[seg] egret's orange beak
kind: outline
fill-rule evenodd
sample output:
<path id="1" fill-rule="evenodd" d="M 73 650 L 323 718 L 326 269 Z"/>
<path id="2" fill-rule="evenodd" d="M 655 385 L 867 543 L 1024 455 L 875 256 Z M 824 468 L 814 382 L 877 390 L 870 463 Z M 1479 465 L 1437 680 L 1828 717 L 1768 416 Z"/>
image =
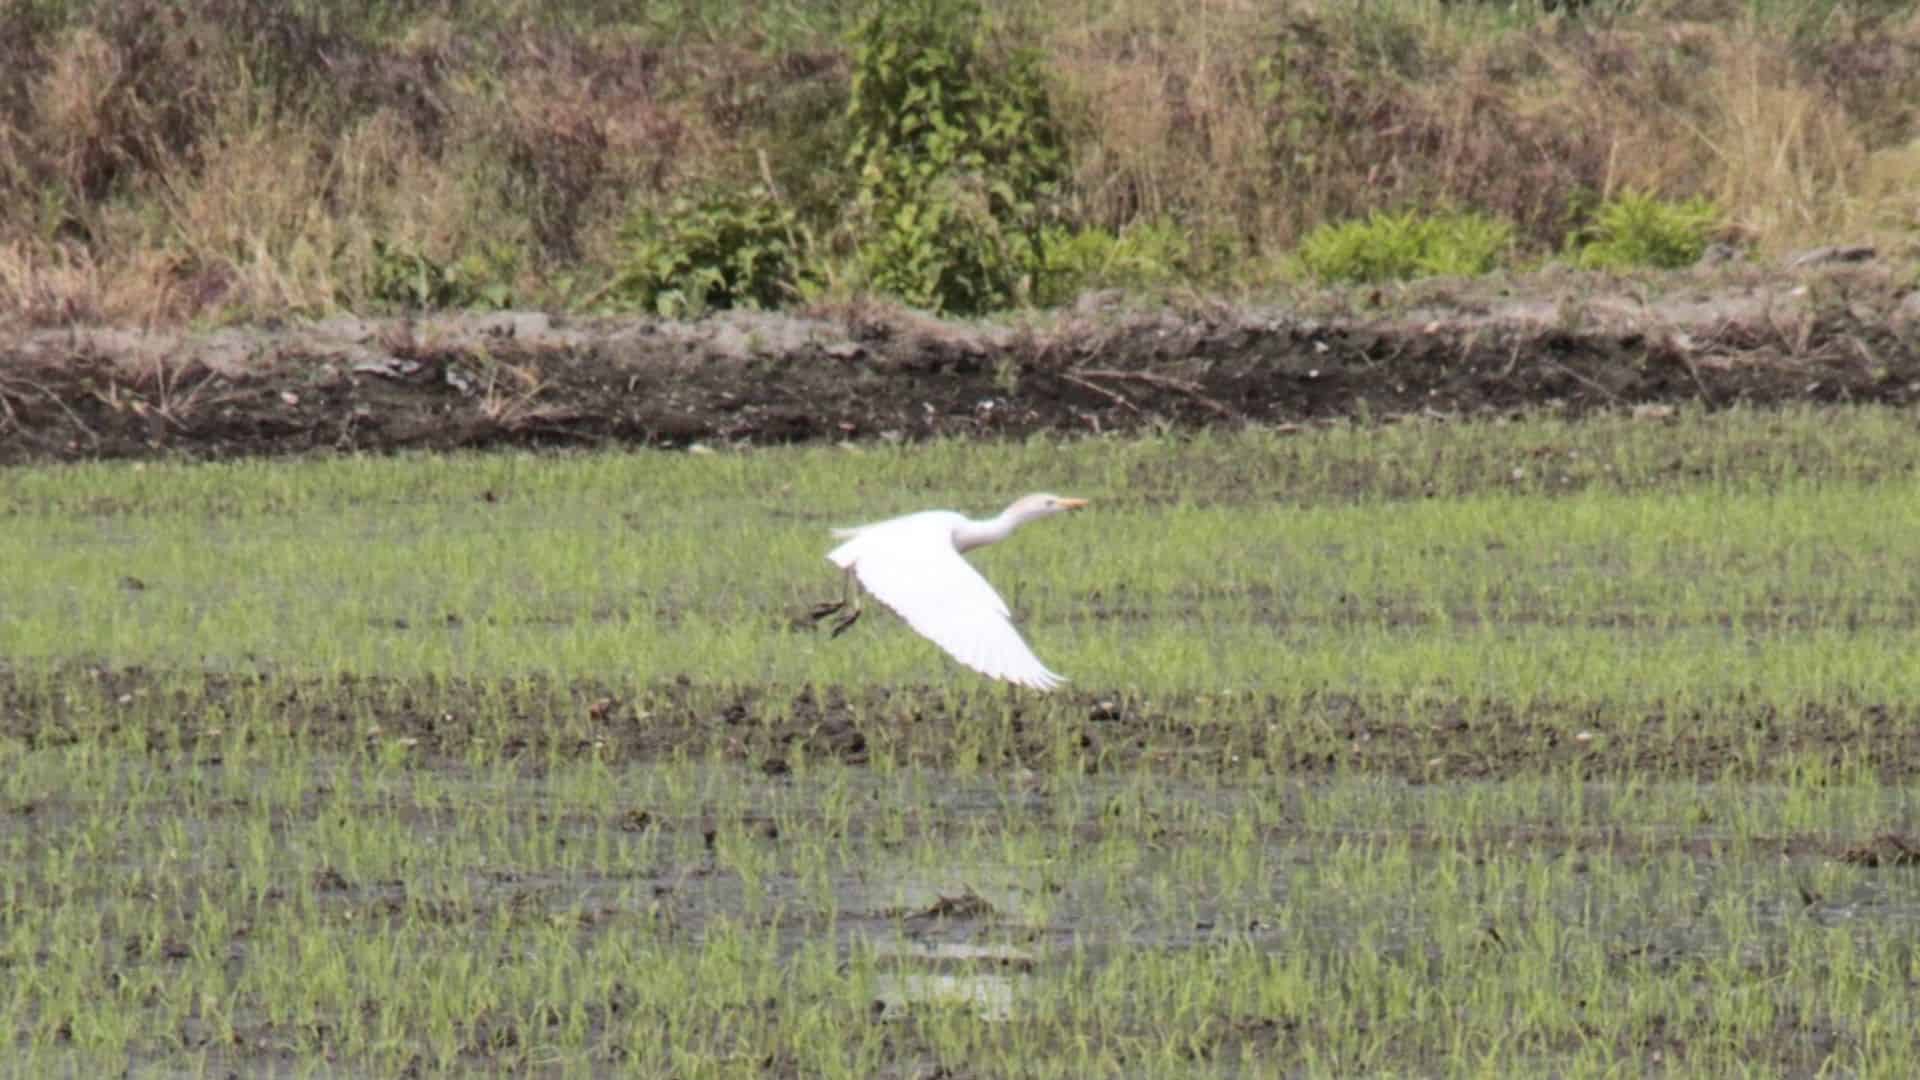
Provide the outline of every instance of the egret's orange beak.
<path id="1" fill-rule="evenodd" d="M 1088 503 L 1087 499 L 1073 498 L 1063 498 L 1058 501 L 1058 505 L 1062 508 L 1068 510 L 1075 510 L 1085 507 Z"/>

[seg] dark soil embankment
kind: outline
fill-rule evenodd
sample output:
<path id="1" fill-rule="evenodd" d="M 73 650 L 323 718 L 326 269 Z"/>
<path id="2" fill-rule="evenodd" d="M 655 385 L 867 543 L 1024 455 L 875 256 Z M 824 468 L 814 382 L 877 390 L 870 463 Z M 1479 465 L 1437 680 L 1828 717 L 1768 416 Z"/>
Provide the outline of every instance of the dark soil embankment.
<path id="1" fill-rule="evenodd" d="M 618 445 L 642 447 L 1113 432 L 1148 428 L 1472 417 L 1542 409 L 1575 416 L 1606 410 L 1844 402 L 1906 404 L 1920 397 L 1920 298 L 1881 272 L 1675 287 L 1655 301 L 1600 292 L 1592 281 L 1539 285 L 1531 298 L 1400 300 L 1392 314 L 1306 314 L 1296 309 L 1221 306 L 1145 312 L 1087 304 L 1019 326 L 946 323 L 898 311 L 845 313 L 829 318 L 737 313 L 693 323 L 513 314 L 374 320 L 339 318 L 298 326 L 165 334 L 114 330 L 35 330 L 0 339 L 0 463 L 167 456 L 207 458 L 328 451 Z"/>

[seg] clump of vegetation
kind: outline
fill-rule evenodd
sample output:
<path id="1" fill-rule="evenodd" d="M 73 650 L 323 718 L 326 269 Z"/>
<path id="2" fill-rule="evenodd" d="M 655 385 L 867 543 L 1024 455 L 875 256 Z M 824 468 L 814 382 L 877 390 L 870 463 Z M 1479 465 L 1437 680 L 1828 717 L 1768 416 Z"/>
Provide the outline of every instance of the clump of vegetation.
<path id="1" fill-rule="evenodd" d="M 853 69 L 846 162 L 858 185 L 851 226 L 858 237 L 856 262 L 871 287 L 933 310 L 973 314 L 1006 306 L 1032 295 L 1035 275 L 1043 270 L 1046 208 L 1064 174 L 1065 154 L 1034 53 L 1023 51 L 996 58 L 988 47 L 978 4 L 914 0 L 876 5 L 852 32 Z"/>
<path id="2" fill-rule="evenodd" d="M 1042 253 L 1043 271 L 1034 300 L 1043 305 L 1069 301 L 1081 289 L 1103 286 L 1146 288 L 1167 284 L 1187 272 L 1193 258 L 1193 245 L 1186 230 L 1174 221 L 1164 219 L 1134 223 L 1116 232 L 1100 228 L 1072 230 L 1056 226 L 1046 231 Z"/>
<path id="3" fill-rule="evenodd" d="M 511 279 L 518 260 L 511 248 L 498 247 L 483 254 L 472 254 L 451 262 L 439 262 L 414 249 L 376 238 L 372 245 L 372 262 L 367 292 L 374 301 L 410 310 L 461 309 L 504 309 L 513 305 Z"/>
<path id="4" fill-rule="evenodd" d="M 1511 224 L 1480 214 L 1466 211 L 1427 216 L 1410 211 L 1397 214 L 1376 211 L 1365 219 L 1323 224 L 1304 237 L 1296 256 L 1308 272 L 1324 282 L 1364 283 L 1438 275 L 1474 275 L 1490 272 L 1504 263 L 1515 242 Z"/>
<path id="5" fill-rule="evenodd" d="M 1697 263 L 1723 221 L 1718 208 L 1710 201 L 1700 197 L 1677 202 L 1658 199 L 1650 195 L 1629 191 L 1598 206 L 1587 225 L 1570 236 L 1568 245 L 1580 266 L 1595 269 L 1680 269 Z"/>
<path id="6" fill-rule="evenodd" d="M 715 189 L 697 199 L 677 198 L 663 212 L 644 208 L 634 214 L 621 233 L 628 252 L 625 265 L 609 291 L 609 298 L 675 318 L 728 308 L 773 308 L 799 294 L 805 274 L 806 231 L 794 214 L 761 189 L 748 193 Z"/>

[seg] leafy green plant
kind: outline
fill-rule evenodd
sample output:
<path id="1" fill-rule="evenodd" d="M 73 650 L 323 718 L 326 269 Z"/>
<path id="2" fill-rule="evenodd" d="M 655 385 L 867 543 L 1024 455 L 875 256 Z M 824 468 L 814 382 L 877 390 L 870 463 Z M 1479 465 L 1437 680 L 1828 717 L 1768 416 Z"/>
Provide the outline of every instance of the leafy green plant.
<path id="1" fill-rule="evenodd" d="M 1045 231 L 1042 254 L 1043 270 L 1035 299 L 1044 305 L 1069 301 L 1077 291 L 1104 286 L 1143 287 L 1164 283 L 1187 271 L 1194 247 L 1186 231 L 1174 222 L 1165 219 L 1132 223 L 1118 232 L 1097 228 L 1074 230 L 1054 226 Z"/>
<path id="2" fill-rule="evenodd" d="M 796 294 L 804 279 L 805 231 L 792 212 L 761 191 L 747 192 L 714 190 L 697 199 L 676 198 L 664 212 L 648 208 L 636 212 L 622 229 L 621 238 L 630 246 L 627 260 L 609 291 L 610 297 L 669 316 L 693 315 L 716 309 L 773 307 Z"/>
<path id="3" fill-rule="evenodd" d="M 1488 272 L 1502 265 L 1514 242 L 1512 225 L 1480 213 L 1464 212 L 1428 216 L 1409 211 L 1401 214 L 1375 212 L 1365 219 L 1323 224 L 1304 237 L 1297 253 L 1302 266 L 1322 281 L 1359 283 L 1437 275 L 1474 275 Z"/>
<path id="4" fill-rule="evenodd" d="M 414 249 L 376 238 L 372 243 L 373 260 L 368 291 L 372 298 L 381 303 L 414 310 L 479 309 L 499 310 L 513 305 L 513 293 L 509 283 L 518 262 L 517 253 L 506 247 L 468 255 L 449 263 L 439 262 Z"/>
<path id="5" fill-rule="evenodd" d="M 988 53 L 977 2 L 910 1 L 876 5 L 851 33 L 854 61 L 846 161 L 858 179 L 854 215 L 858 264 L 873 287 L 931 309 L 971 314 L 1004 306 L 1028 297 L 1042 263 L 1044 206 L 1063 174 L 1064 153 L 1033 52 L 1018 52 L 998 61 Z"/>
<path id="6" fill-rule="evenodd" d="M 1581 267 L 1601 269 L 1639 268 L 1676 269 L 1690 266 L 1699 260 L 1721 223 L 1721 212 L 1709 199 L 1695 198 L 1680 202 L 1661 200 L 1646 194 L 1629 191 L 1598 206 L 1588 223 L 1568 237 L 1568 247 Z"/>

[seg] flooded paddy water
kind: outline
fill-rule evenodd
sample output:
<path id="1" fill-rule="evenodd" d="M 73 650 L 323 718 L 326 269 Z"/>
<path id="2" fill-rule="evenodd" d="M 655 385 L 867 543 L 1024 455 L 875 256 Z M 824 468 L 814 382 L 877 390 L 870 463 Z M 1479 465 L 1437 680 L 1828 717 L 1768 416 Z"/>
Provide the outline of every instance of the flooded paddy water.
<path id="1" fill-rule="evenodd" d="M 12 1072 L 384 1074 L 496 1070 L 559 1075 L 1283 1075 L 1711 1072 L 1902 1075 L 1920 1050 L 1913 983 L 1920 978 L 1920 729 L 1911 641 L 1920 610 L 1912 421 L 1900 412 L 1853 409 L 1132 438 L 655 455 L 490 455 L 19 469 L 0 493 L 0 970 L 0 1057 Z M 1090 510 L 975 556 L 1068 687 L 1045 696 L 984 683 L 880 612 L 831 640 L 804 613 L 837 587 L 825 528 L 913 508 L 985 509 L 1032 487 L 1090 497 Z"/>

